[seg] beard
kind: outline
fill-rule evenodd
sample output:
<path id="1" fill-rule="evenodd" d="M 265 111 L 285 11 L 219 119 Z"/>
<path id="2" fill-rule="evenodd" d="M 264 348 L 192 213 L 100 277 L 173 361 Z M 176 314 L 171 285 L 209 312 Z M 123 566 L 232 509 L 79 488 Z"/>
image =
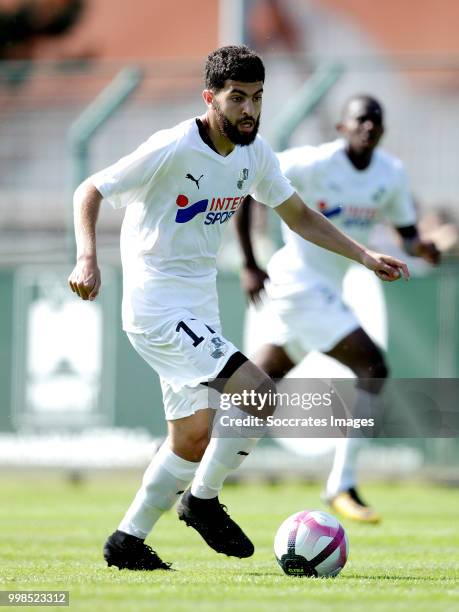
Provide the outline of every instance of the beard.
<path id="1" fill-rule="evenodd" d="M 239 121 L 239 123 L 249 120 L 254 121 L 254 126 L 252 132 L 248 133 L 241 133 L 238 128 L 237 124 L 233 124 L 226 116 L 221 109 L 218 103 L 214 101 L 214 108 L 216 112 L 218 127 L 221 134 L 229 139 L 235 145 L 247 146 L 253 143 L 257 135 L 260 123 L 260 115 L 256 121 L 252 117 L 248 117 Z"/>

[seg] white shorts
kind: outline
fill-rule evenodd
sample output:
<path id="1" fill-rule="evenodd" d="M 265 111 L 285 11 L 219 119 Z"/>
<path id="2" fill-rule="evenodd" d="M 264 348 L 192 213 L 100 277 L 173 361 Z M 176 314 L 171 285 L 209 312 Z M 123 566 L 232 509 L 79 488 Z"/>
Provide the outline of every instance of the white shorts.
<path id="1" fill-rule="evenodd" d="M 192 415 L 198 410 L 209 407 L 208 388 L 200 383 L 215 379 L 222 370 L 231 356 L 239 350 L 235 346 L 221 335 L 220 321 L 204 322 L 193 316 L 191 312 L 182 309 L 171 314 L 171 318 L 161 323 L 153 330 L 142 333 L 127 332 L 128 337 L 136 352 L 159 374 L 163 395 L 166 420 L 173 420 Z"/>
<path id="2" fill-rule="evenodd" d="M 264 343 L 282 346 L 286 351 L 293 362 L 298 363 L 310 351 L 328 352 L 350 333 L 360 327 L 360 323 L 354 313 L 344 302 L 340 293 L 327 284 L 315 283 L 304 291 L 287 297 L 269 299 L 260 313 L 260 319 L 257 323 L 262 325 Z"/>

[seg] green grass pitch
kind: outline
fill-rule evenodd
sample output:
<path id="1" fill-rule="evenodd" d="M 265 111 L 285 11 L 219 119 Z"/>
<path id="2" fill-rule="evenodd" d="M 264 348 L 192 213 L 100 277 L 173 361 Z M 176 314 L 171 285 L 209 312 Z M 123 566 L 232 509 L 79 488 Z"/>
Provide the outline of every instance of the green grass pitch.
<path id="1" fill-rule="evenodd" d="M 107 568 L 100 553 L 104 539 L 116 526 L 136 490 L 139 478 L 127 479 L 113 475 L 105 479 L 99 476 L 74 486 L 57 477 L 0 477 L 1 496 L 0 513 L 0 571 L 1 589 L 49 589 L 70 591 L 70 610 L 118 611 L 157 610 L 162 612 L 297 611 L 381 610 L 450 611 L 459 609 L 457 579 L 459 574 L 458 491 L 429 485 L 381 485 L 364 487 L 365 494 L 383 514 L 384 522 L 379 526 L 358 525 L 343 521 L 350 540 L 350 559 L 337 579 L 298 578 L 283 576 L 273 556 L 272 543 L 277 526 L 289 515 L 303 509 L 324 509 L 319 499 L 319 487 L 299 484 L 254 484 L 227 486 L 221 497 L 232 515 L 253 539 L 257 550 L 251 559 L 239 560 L 214 554 L 194 531 L 178 521 L 173 511 L 162 518 L 149 542 L 166 561 L 173 561 L 176 572 L 133 572 Z"/>

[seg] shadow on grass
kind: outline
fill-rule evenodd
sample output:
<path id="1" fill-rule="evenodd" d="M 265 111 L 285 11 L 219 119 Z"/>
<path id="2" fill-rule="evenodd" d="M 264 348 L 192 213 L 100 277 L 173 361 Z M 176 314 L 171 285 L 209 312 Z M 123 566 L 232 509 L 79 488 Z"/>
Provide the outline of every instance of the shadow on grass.
<path id="1" fill-rule="evenodd" d="M 282 577 L 284 576 L 284 574 L 277 572 L 269 572 L 261 571 L 257 572 L 253 571 L 251 572 L 245 572 L 244 575 L 250 576 L 269 577 L 269 576 Z"/>
<path id="2" fill-rule="evenodd" d="M 402 576 L 380 575 L 369 575 L 367 574 L 363 575 L 356 574 L 352 575 L 344 575 L 340 576 L 340 580 L 367 580 L 380 581 L 385 580 L 405 582 L 440 582 L 449 580 L 453 580 L 451 577 L 439 576 Z"/>
<path id="3" fill-rule="evenodd" d="M 379 581 L 388 580 L 386 581 L 403 582 L 435 582 L 452 581 L 453 577 L 437 576 L 402 576 L 380 575 L 356 574 L 351 575 L 341 574 L 335 579 L 338 581 L 364 580 Z M 335 578 L 322 578 L 299 576 L 287 576 L 278 572 L 253 571 L 243 574 L 247 576 L 267 577 L 272 576 L 280 578 L 286 577 L 295 579 L 314 580 L 327 580 L 334 581 Z"/>

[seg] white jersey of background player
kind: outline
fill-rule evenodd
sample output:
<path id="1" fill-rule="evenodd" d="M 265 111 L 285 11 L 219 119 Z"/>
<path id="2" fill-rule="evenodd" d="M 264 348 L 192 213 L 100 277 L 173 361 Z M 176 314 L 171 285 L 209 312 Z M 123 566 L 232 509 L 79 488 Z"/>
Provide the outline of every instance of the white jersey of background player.
<path id="1" fill-rule="evenodd" d="M 315 350 L 327 354 L 353 370 L 358 378 L 358 401 L 367 413 L 371 409 L 387 375 L 387 368 L 382 353 L 361 327 L 357 318 L 342 299 L 343 279 L 351 263 L 313 244 L 300 240 L 283 224 L 284 246 L 272 256 L 267 269 L 270 282 L 266 284 L 266 293 L 270 299 L 262 314 L 263 344 L 253 360 L 272 377 L 281 378 L 310 351 Z M 404 169 L 400 160 L 376 148 L 383 133 L 383 112 L 380 104 L 369 96 L 359 96 L 350 100 L 345 107 L 339 129 L 344 138 L 316 147 L 307 146 L 290 149 L 278 155 L 282 169 L 304 201 L 328 218 L 335 225 L 360 242 L 367 243 L 370 232 L 376 222 L 386 218 L 404 238 L 407 251 L 435 262 L 438 255 L 433 245 L 419 240 L 416 228 L 416 214 L 408 188 Z M 326 498 L 334 509 L 350 518 L 368 522 L 379 522 L 379 515 L 363 502 L 356 489 L 355 465 L 358 441 L 347 438 L 337 448 L 334 465 L 327 484 Z M 250 222 L 249 207 L 244 207 L 237 219 L 238 231 L 245 254 L 246 262 L 243 279 L 247 292 L 255 300 L 267 277 L 257 266 L 252 254 L 248 229 Z"/>
<path id="2" fill-rule="evenodd" d="M 197 530 L 215 551 L 239 557 L 253 555 L 254 545 L 218 502 L 219 492 L 227 475 L 243 461 L 257 441 L 247 437 L 209 439 L 211 416 L 206 384 L 216 378 L 227 379 L 232 393 L 260 390 L 275 392 L 272 380 L 221 335 L 215 286 L 215 257 L 227 222 L 246 194 L 255 192 L 293 228 L 306 238 L 312 234 L 316 242 L 361 262 L 389 281 L 408 273 L 405 263 L 392 257 L 376 254 L 348 238 L 313 210 L 307 208 L 280 171 L 278 161 L 269 147 L 257 136 L 265 69 L 260 58 L 245 46 L 219 48 L 207 57 L 205 99 L 207 114 L 154 135 L 134 153 L 88 179 L 77 189 L 74 200 L 78 254 L 76 265 L 69 278 L 70 288 L 83 299 L 94 299 L 100 287 L 100 272 L 97 264 L 95 228 L 101 201 L 104 196 L 116 206 L 127 206 L 121 240 L 123 271 L 123 325 L 136 351 L 160 374 L 169 436 L 146 471 L 141 488 L 116 531 L 106 541 L 103 554 L 108 564 L 121 568 L 154 570 L 170 568 L 143 542 L 163 512 L 172 506 L 193 479 L 192 487 L 184 492 L 178 507 L 179 518 Z M 260 407 L 255 402 L 246 408 L 257 412 Z"/>
<path id="3" fill-rule="evenodd" d="M 370 233 L 376 222 L 386 219 L 396 227 L 405 227 L 416 223 L 416 216 L 404 169 L 400 160 L 379 149 L 375 150 L 369 167 L 364 171 L 359 171 L 353 166 L 346 153 L 347 142 L 339 139 L 316 147 L 307 146 L 290 149 L 278 154 L 281 168 L 308 205 L 315 208 L 342 230 L 360 242 L 367 244 Z M 282 232 L 285 245 L 270 260 L 268 272 L 273 286 L 272 291 L 276 297 L 280 296 L 284 286 L 286 296 L 308 289 L 318 283 L 324 284 L 333 289 L 341 292 L 343 277 L 353 262 L 298 238 L 288 227 L 282 224 Z"/>

